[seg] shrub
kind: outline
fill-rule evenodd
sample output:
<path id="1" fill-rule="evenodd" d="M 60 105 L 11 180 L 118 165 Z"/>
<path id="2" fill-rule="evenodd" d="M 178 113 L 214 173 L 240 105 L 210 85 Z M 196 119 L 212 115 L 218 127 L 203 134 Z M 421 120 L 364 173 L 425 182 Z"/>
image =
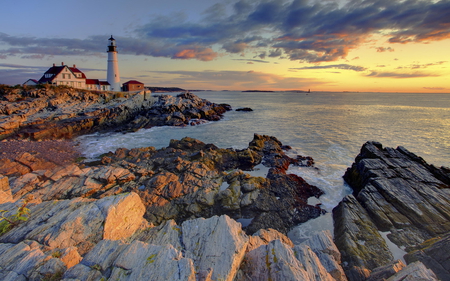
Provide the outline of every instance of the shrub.
<path id="1" fill-rule="evenodd" d="M 8 212 L 4 210 L 0 210 L 1 215 L 0 220 L 0 235 L 2 235 L 10 230 L 16 226 L 22 221 L 27 221 L 30 211 L 26 206 L 27 206 L 27 202 L 25 200 L 22 205 L 18 207 L 18 208 L 16 213 L 10 216 L 6 217 L 4 214 Z"/>

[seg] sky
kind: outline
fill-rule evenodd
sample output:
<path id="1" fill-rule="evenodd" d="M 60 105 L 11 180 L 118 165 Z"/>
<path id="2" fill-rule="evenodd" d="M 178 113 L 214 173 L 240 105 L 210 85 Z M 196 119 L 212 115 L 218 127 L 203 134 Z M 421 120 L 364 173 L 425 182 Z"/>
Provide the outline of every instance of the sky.
<path id="1" fill-rule="evenodd" d="M 29 79 L 39 79 L 48 68 L 55 64 L 76 65 L 88 78 L 106 80 L 107 48 L 111 34 L 116 40 L 121 81 L 138 80 L 147 86 L 176 87 L 193 90 L 293 90 L 332 91 L 450 93 L 450 0 L 435 1 L 431 0 L 244 0 L 94 0 L 63 1 L 59 0 L 28 0 L 6 1 L 1 2 L 3 12 L 0 18 L 0 84 L 18 85 Z"/>

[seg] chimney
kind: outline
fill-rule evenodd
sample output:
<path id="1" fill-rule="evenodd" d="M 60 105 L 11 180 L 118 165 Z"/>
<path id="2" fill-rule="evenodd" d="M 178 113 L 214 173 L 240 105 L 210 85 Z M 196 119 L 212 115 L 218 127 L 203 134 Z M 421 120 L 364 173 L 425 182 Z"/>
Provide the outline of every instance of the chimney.
<path id="1" fill-rule="evenodd" d="M 61 65 L 64 66 L 64 62 L 62 62 Z"/>
<path id="2" fill-rule="evenodd" d="M 54 68 L 56 66 L 54 62 L 53 65 Z"/>
<path id="3" fill-rule="evenodd" d="M 73 64 L 73 68 L 76 68 L 76 66 L 77 65 Z"/>

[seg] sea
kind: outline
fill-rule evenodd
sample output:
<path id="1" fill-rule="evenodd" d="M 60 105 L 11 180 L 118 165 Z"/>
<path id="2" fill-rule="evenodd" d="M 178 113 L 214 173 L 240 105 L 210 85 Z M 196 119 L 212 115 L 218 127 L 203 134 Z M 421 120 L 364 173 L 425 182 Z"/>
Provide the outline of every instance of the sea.
<path id="1" fill-rule="evenodd" d="M 255 134 L 274 136 L 284 144 L 293 148 L 287 154 L 293 157 L 297 155 L 310 156 L 315 160 L 315 168 L 291 167 L 288 172 L 297 175 L 326 192 L 318 199 L 310 199 L 310 204 L 319 204 L 328 212 L 317 219 L 311 220 L 292 229 L 288 235 L 295 244 L 301 243 L 317 231 L 326 230 L 333 232 L 332 210 L 351 190 L 342 179 L 347 168 L 351 166 L 361 147 L 366 141 L 378 141 L 385 147 L 395 147 L 402 146 L 421 157 L 431 165 L 450 167 L 450 94 L 414 93 L 314 92 L 251 92 L 229 91 L 198 91 L 193 94 L 215 103 L 225 103 L 231 105 L 234 111 L 226 112 L 222 120 L 195 126 L 177 127 L 155 127 L 131 133 L 119 133 L 93 134 L 81 136 L 76 139 L 86 158 L 93 159 L 106 152 L 113 151 L 121 147 L 129 148 L 153 146 L 157 149 L 168 146 L 171 139 L 180 139 L 186 136 L 198 139 L 206 143 L 213 143 L 219 147 L 241 149 L 246 148 Z M 263 176 L 268 172 L 261 164 L 255 171 L 249 173 L 255 176 Z M 234 110 L 248 106 L 254 111 L 248 112 Z"/>

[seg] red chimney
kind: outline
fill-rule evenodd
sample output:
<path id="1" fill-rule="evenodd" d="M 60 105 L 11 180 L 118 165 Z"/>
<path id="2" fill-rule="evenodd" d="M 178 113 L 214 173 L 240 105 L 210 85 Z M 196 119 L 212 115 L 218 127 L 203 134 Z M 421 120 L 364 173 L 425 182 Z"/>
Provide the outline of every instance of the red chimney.
<path id="1" fill-rule="evenodd" d="M 64 62 L 62 62 L 61 65 L 64 66 Z"/>
<path id="2" fill-rule="evenodd" d="M 76 68 L 76 66 L 77 65 L 73 64 L 73 68 Z"/>

